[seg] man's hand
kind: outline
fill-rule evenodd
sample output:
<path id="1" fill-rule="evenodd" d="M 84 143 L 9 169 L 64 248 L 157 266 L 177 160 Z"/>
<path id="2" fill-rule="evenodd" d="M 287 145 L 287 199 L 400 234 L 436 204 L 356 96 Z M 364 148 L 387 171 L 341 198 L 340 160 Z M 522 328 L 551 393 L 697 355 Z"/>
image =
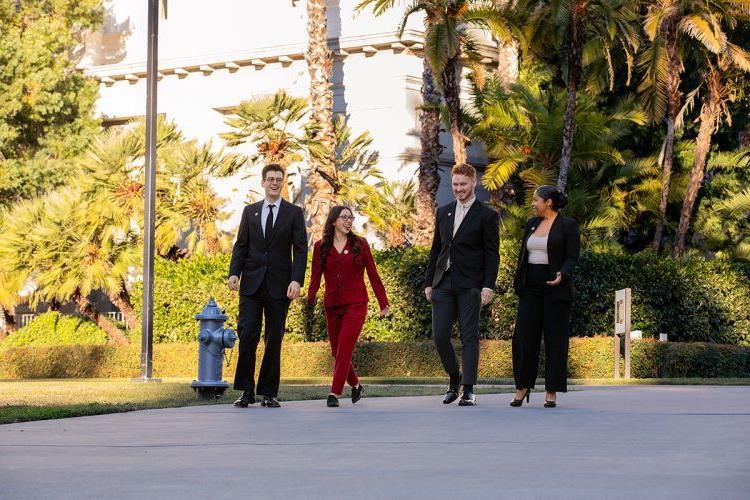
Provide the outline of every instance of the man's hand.
<path id="1" fill-rule="evenodd" d="M 481 303 L 483 306 L 489 304 L 491 301 L 493 297 L 493 292 L 491 289 L 487 288 L 483 288 L 481 292 Z"/>
<path id="2" fill-rule="evenodd" d="M 287 292 L 287 296 L 290 300 L 294 300 L 299 297 L 300 293 L 300 285 L 297 281 L 293 281 L 289 284 Z"/>
<path id="3" fill-rule="evenodd" d="M 547 284 L 551 286 L 556 286 L 560 284 L 562 280 L 562 277 L 561 272 L 557 272 L 556 275 L 556 279 L 552 281 L 546 281 Z"/>
<path id="4" fill-rule="evenodd" d="M 239 291 L 239 277 L 234 275 L 233 275 L 229 277 L 228 282 L 228 288 L 233 291 Z"/>
<path id="5" fill-rule="evenodd" d="M 388 305 L 380 311 L 380 316 L 381 318 L 385 318 L 388 315 L 390 306 Z"/>
<path id="6" fill-rule="evenodd" d="M 432 288 L 433 287 L 426 287 L 424 291 L 426 299 L 429 301 L 431 300 Z"/>

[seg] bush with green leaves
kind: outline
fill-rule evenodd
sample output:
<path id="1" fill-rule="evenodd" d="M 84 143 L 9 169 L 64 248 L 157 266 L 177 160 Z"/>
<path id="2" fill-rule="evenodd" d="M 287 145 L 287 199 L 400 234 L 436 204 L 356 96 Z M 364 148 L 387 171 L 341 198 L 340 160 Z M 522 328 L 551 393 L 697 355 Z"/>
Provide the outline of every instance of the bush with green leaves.
<path id="1" fill-rule="evenodd" d="M 2 347 L 35 346 L 71 345 L 101 345 L 107 343 L 108 337 L 106 333 L 89 320 L 75 316 L 62 315 L 54 311 L 41 314 L 33 319 L 29 324 L 9 335 L 2 343 Z"/>
<path id="2" fill-rule="evenodd" d="M 648 252 L 632 255 L 584 251 L 576 271 L 576 295 L 572 315 L 572 336 L 608 335 L 612 332 L 614 291 L 626 287 L 633 289 L 632 328 L 642 330 L 645 337 L 656 337 L 665 332 L 673 341 L 699 341 L 750 346 L 750 275 L 748 266 L 721 260 L 676 260 L 662 258 Z M 195 256 L 179 261 L 158 260 L 156 266 L 155 303 L 155 342 L 188 342 L 196 340 L 198 329 L 194 317 L 210 297 L 214 297 L 229 315 L 227 327 L 236 328 L 238 296 L 226 288 L 229 255 Z M 362 341 L 392 342 L 429 339 L 431 335 L 431 309 L 423 294 L 423 276 L 428 252 L 423 247 L 375 252 L 375 257 L 391 303 L 391 315 L 383 320 L 378 318 L 376 300 L 371 300 L 370 311 L 361 336 Z M 483 309 L 480 333 L 486 339 L 511 339 L 516 316 L 517 299 L 511 287 L 519 242 L 508 240 L 501 243 L 501 261 L 495 297 L 491 306 Z M 314 309 L 306 306 L 304 300 L 297 300 L 290 307 L 286 333 L 287 341 L 317 341 L 326 339 L 324 315 L 320 299 Z M 133 294 L 138 311 L 141 293 L 139 288 Z"/>

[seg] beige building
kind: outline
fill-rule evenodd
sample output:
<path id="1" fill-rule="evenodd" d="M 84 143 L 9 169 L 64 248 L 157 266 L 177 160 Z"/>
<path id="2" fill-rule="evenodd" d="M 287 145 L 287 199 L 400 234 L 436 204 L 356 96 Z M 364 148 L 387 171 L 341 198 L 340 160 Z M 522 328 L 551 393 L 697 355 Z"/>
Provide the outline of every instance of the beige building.
<path id="1" fill-rule="evenodd" d="M 159 60 L 158 111 L 176 122 L 187 136 L 220 144 L 219 133 L 226 131 L 225 115 L 242 100 L 284 89 L 295 96 L 309 96 L 309 80 L 304 55 L 306 48 L 306 15 L 305 0 L 162 0 L 159 31 Z M 345 114 L 354 134 L 369 130 L 374 140 L 373 146 L 380 154 L 379 168 L 393 179 L 413 178 L 418 165 L 404 156 L 419 148 L 418 130 L 422 65 L 422 20 L 415 16 L 400 39 L 397 32 L 401 11 L 397 10 L 377 18 L 368 12 L 356 13 L 354 0 L 329 0 L 328 5 L 329 44 L 334 53 L 334 113 Z M 147 25 L 146 3 L 132 0 L 105 0 L 107 14 L 103 29 L 88 36 L 83 69 L 101 82 L 97 111 L 106 126 L 118 124 L 145 114 Z M 216 187 L 221 195 L 230 199 L 233 216 L 228 223 L 235 227 L 247 192 L 258 187 L 257 179 L 217 180 Z M 488 67 L 496 64 L 497 46 L 490 37 L 480 33 Z M 450 136 L 446 135 L 440 141 L 446 146 L 440 163 L 450 167 L 452 160 Z M 480 166 L 484 163 L 482 152 L 476 148 L 470 148 L 470 161 Z M 443 181 L 439 197 L 443 202 L 450 197 L 449 185 Z"/>

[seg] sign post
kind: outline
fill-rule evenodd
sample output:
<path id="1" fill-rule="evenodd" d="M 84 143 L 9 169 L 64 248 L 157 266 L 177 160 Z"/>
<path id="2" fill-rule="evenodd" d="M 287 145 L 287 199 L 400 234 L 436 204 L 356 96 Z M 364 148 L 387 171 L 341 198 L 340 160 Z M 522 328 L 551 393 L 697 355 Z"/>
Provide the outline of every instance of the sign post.
<path id="1" fill-rule="evenodd" d="M 614 378 L 620 378 L 620 356 L 623 355 L 624 359 L 624 377 L 628 380 L 631 376 L 630 360 L 631 330 L 631 288 L 626 288 L 615 292 L 614 327 Z"/>

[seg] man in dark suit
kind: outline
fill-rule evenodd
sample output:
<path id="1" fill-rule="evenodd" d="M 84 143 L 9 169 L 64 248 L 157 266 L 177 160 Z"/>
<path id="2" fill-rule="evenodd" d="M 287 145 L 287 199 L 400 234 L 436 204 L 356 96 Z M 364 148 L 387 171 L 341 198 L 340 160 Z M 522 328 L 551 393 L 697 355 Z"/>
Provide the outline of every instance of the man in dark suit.
<path id="1" fill-rule="evenodd" d="M 481 306 L 489 304 L 492 299 L 499 266 L 499 223 L 498 214 L 475 197 L 477 181 L 476 171 L 471 165 L 461 164 L 454 167 L 452 173 L 452 188 L 456 200 L 439 208 L 436 217 L 434 236 L 425 277 L 425 293 L 427 300 L 432 302 L 432 322 L 433 336 L 443 367 L 450 377 L 449 384 L 443 403 L 449 404 L 458 399 L 459 388 L 464 382 L 459 406 L 474 406 L 477 401 L 472 389 L 477 379 L 479 352 L 479 341 L 478 330 Z M 462 348 L 463 376 L 451 340 L 451 330 L 457 318 L 459 326 Z"/>
<path id="2" fill-rule="evenodd" d="M 256 350 L 260 339 L 262 319 L 265 315 L 265 349 L 258 379 L 257 394 L 263 397 L 261 404 L 267 407 L 280 407 L 277 397 L 280 379 L 280 361 L 282 340 L 290 301 L 298 298 L 304 279 L 307 260 L 307 239 L 303 210 L 281 198 L 281 191 L 285 178 L 285 171 L 279 164 L 269 164 L 262 169 L 262 186 L 265 192 L 265 199 L 244 208 L 230 264 L 228 285 L 230 289 L 240 292 L 238 325 L 239 353 L 233 388 L 243 390 L 243 394 L 234 404 L 240 408 L 255 403 L 255 385 L 254 381 Z"/>

